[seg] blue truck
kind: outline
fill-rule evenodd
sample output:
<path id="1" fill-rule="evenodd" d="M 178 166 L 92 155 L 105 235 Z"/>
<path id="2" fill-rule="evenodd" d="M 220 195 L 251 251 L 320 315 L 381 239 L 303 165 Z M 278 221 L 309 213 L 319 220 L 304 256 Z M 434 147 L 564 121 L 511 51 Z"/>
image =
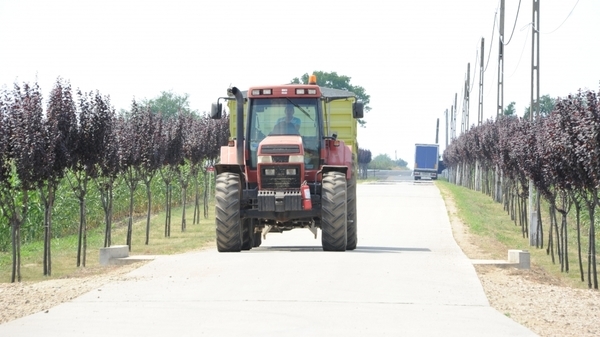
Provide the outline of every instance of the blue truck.
<path id="1" fill-rule="evenodd" d="M 438 144 L 421 144 L 417 143 L 415 146 L 415 161 L 414 165 L 413 174 L 414 180 L 429 179 L 433 180 L 437 179 L 438 167 L 439 152 L 439 148 Z"/>

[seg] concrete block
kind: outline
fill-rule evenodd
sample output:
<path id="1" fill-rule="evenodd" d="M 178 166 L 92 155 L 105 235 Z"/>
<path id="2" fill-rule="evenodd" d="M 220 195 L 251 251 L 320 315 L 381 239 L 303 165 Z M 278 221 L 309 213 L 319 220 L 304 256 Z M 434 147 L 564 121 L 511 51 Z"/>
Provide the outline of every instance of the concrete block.
<path id="1" fill-rule="evenodd" d="M 100 248 L 100 265 L 107 265 L 112 264 L 112 260 L 120 258 L 125 258 L 129 256 L 129 249 L 128 245 L 117 245 L 109 247 Z"/>
<path id="2" fill-rule="evenodd" d="M 155 256 L 149 255 L 133 255 L 135 256 L 130 256 L 122 258 L 115 258 L 110 261 L 111 266 L 112 265 L 125 265 L 140 262 L 147 262 L 155 260 Z"/>
<path id="3" fill-rule="evenodd" d="M 517 268 L 522 269 L 530 269 L 530 253 L 526 250 L 509 250 L 508 253 L 508 262 L 511 263 L 516 264 Z"/>

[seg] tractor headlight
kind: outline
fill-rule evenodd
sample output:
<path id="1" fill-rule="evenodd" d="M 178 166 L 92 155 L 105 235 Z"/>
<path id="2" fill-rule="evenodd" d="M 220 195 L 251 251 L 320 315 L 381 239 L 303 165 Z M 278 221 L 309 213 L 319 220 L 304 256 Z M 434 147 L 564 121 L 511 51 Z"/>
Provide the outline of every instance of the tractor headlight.
<path id="1" fill-rule="evenodd" d="M 296 175 L 297 171 L 297 169 L 295 168 L 289 168 L 287 169 L 286 170 L 286 175 Z"/>
<path id="2" fill-rule="evenodd" d="M 291 155 L 290 154 L 288 163 L 304 163 L 304 156 L 302 155 Z"/>
<path id="3" fill-rule="evenodd" d="M 264 171 L 265 175 L 270 176 L 274 176 L 275 174 L 275 169 L 273 168 L 268 168 L 270 169 L 265 169 Z"/>
<path id="4" fill-rule="evenodd" d="M 258 156 L 257 159 L 257 161 L 259 164 L 264 163 L 272 163 L 272 157 L 270 156 Z"/>

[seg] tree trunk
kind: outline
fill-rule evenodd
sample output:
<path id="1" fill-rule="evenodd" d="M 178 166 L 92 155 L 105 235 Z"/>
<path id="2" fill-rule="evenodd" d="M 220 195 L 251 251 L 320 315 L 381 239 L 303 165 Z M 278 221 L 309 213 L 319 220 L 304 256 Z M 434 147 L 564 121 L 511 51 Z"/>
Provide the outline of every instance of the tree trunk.
<path id="1" fill-rule="evenodd" d="M 576 225 L 577 239 L 578 261 L 581 281 L 583 282 L 585 281 L 582 261 L 581 242 L 581 223 L 580 219 L 581 211 L 581 207 L 580 200 L 575 198 L 574 197 L 574 202 L 576 209 Z"/>
<path id="2" fill-rule="evenodd" d="M 87 248 L 87 219 L 85 215 L 86 212 L 85 199 L 83 199 L 83 233 L 82 262 L 82 266 L 84 267 L 86 266 Z"/>
<path id="3" fill-rule="evenodd" d="M 553 243 L 554 245 L 553 236 L 553 225 L 554 221 L 553 212 L 553 206 L 550 206 L 549 210 L 550 216 L 550 226 L 547 250 L 546 248 L 547 255 L 551 255 L 553 264 L 555 264 L 554 252 L 554 248 Z M 541 214 L 538 214 L 538 217 L 541 217 Z"/>
<path id="4" fill-rule="evenodd" d="M 208 218 L 208 188 L 209 190 L 208 183 L 208 175 L 206 172 L 204 175 L 204 196 L 203 200 L 204 208 L 204 217 L 207 218 Z"/>
<path id="5" fill-rule="evenodd" d="M 83 244 L 83 240 L 85 228 L 85 200 L 80 193 L 79 202 L 79 210 L 80 220 L 78 238 L 78 242 L 77 263 L 77 267 L 78 267 L 82 266 L 82 260 L 84 260 L 82 250 Z M 84 265 L 85 267 L 85 262 L 83 262 L 83 267 Z"/>
<path id="6" fill-rule="evenodd" d="M 539 248 L 543 250 L 544 245 L 543 236 L 543 230 L 541 212 L 537 217 L 537 231 L 536 246 L 538 242 L 539 244 Z M 541 210 L 541 204 L 540 206 L 541 201 L 539 196 L 538 194 L 537 201 L 537 210 Z"/>
<path id="7" fill-rule="evenodd" d="M 171 228 L 172 210 L 172 185 L 169 185 L 168 198 L 168 237 L 170 237 Z"/>
<path id="8" fill-rule="evenodd" d="M 150 226 L 152 207 L 152 200 L 151 183 L 152 179 L 150 179 L 146 181 L 147 202 L 147 210 L 146 235 L 146 239 L 145 244 L 148 245 L 149 243 L 150 230 Z"/>
<path id="9" fill-rule="evenodd" d="M 558 223 L 556 213 L 556 207 L 553 207 L 553 213 L 552 215 L 554 219 L 554 225 L 556 246 L 557 256 L 562 269 L 563 260 L 563 256 L 561 242 L 562 241 L 560 236 Z M 552 226 L 551 229 L 552 231 Z"/>
<path id="10" fill-rule="evenodd" d="M 108 203 L 107 220 L 107 240 L 108 246 L 109 248 L 112 244 L 112 227 L 113 205 L 113 187 L 112 183 L 109 187 Z"/>
<path id="11" fill-rule="evenodd" d="M 21 269 L 20 271 L 21 263 L 21 230 L 20 232 L 22 221 L 18 218 L 16 229 L 16 247 L 17 245 L 16 252 L 16 271 L 17 281 L 21 283 Z"/>
<path id="12" fill-rule="evenodd" d="M 195 191 L 194 202 L 193 223 L 194 225 L 199 223 L 199 214 L 200 216 L 199 209 L 199 190 L 198 175 L 198 171 L 196 168 L 196 171 L 193 176 L 194 182 L 194 189 Z"/>
<path id="13" fill-rule="evenodd" d="M 55 196 L 56 187 L 49 182 L 47 188 L 48 188 L 46 196 L 42 188 L 40 192 L 42 201 L 44 205 L 44 241 L 43 264 L 43 269 L 44 275 L 51 276 L 51 249 L 52 227 L 52 213 Z"/>
<path id="14" fill-rule="evenodd" d="M 592 195 L 591 200 L 587 200 L 590 225 L 589 233 L 588 256 L 588 287 L 591 288 L 598 289 L 598 284 L 596 270 L 595 245 L 595 208 L 597 204 L 597 198 L 596 191 L 592 191 Z"/>
<path id="15" fill-rule="evenodd" d="M 170 180 L 165 180 L 166 187 L 165 202 L 166 202 L 165 209 L 165 229 L 164 233 L 165 237 L 170 237 L 170 216 L 169 212 L 170 208 Z"/>
<path id="16" fill-rule="evenodd" d="M 182 186 L 181 194 L 182 200 L 182 219 L 181 226 L 182 232 L 185 232 L 186 228 L 186 215 L 187 189 L 187 184 L 184 186 Z"/>
<path id="17" fill-rule="evenodd" d="M 561 228 L 561 235 L 563 239 L 561 243 L 562 247 L 563 247 L 562 252 L 563 250 L 563 259 L 564 271 L 569 272 L 568 248 L 567 227 L 567 215 L 565 212 L 564 214 L 560 214 L 562 215 Z M 561 267 L 561 272 L 562 270 L 562 265 Z"/>
<path id="18" fill-rule="evenodd" d="M 588 265 L 591 265 L 592 269 L 593 287 L 594 289 L 598 289 L 597 267 L 596 258 L 595 230 L 595 222 L 593 217 L 590 217 L 590 223 L 591 223 L 590 227 L 589 236 L 590 256 L 589 260 Z M 598 203 L 597 191 L 594 191 L 593 196 L 594 204 L 592 213 L 595 209 L 595 207 Z"/>
<path id="19" fill-rule="evenodd" d="M 11 230 L 12 252 L 12 265 L 11 282 L 13 283 L 16 281 L 17 277 L 17 222 L 14 215 L 12 216 L 11 217 Z"/>
<path id="20" fill-rule="evenodd" d="M 100 182 L 97 181 L 98 190 L 99 189 L 102 206 L 104 213 L 105 226 L 104 237 L 104 247 L 111 247 L 112 227 L 112 216 L 113 194 L 113 190 L 114 180 L 110 178 L 104 178 L 107 180 Z"/>
<path id="21" fill-rule="evenodd" d="M 130 185 L 129 212 L 128 224 L 127 231 L 127 239 L 126 239 L 128 247 L 129 247 L 129 251 L 131 251 L 132 243 L 132 236 L 133 218 L 134 196 L 135 188 L 132 183 L 132 185 Z"/>

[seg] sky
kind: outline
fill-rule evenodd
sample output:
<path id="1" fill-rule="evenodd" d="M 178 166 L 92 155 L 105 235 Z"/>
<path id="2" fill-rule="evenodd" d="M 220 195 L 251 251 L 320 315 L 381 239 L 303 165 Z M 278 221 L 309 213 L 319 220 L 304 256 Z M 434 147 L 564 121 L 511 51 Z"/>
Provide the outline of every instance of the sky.
<path id="1" fill-rule="evenodd" d="M 0 87 L 12 88 L 13 83 L 38 82 L 46 98 L 58 77 L 68 80 L 74 88 L 109 95 L 116 110 L 129 109 L 133 99 L 151 99 L 166 91 L 189 95 L 191 108 L 204 113 L 231 85 L 243 89 L 256 85 L 288 83 L 291 79 L 313 71 L 335 72 L 351 77 L 351 84 L 363 87 L 370 96 L 371 111 L 365 116 L 366 128 L 359 128 L 359 147 L 372 151 L 373 156 L 385 153 L 393 159 L 404 159 L 412 168 L 415 143 L 434 143 L 438 118 L 440 151 L 445 149 L 446 129 L 445 111 L 450 109 L 458 95 L 457 137 L 461 133 L 464 87 L 469 62 L 471 79 L 469 124 L 477 124 L 481 39 L 484 38 L 483 119 L 495 118 L 497 105 L 499 0 L 362 1 L 306 0 L 301 1 L 131 0 L 0 0 Z M 538 0 L 540 4 L 539 40 L 540 50 L 540 94 L 560 97 L 584 88 L 598 92 L 600 77 L 600 48 L 598 44 L 600 0 Z M 517 114 L 521 116 L 531 100 L 532 0 L 507 0 L 505 5 L 504 40 L 504 106 L 514 101 Z"/>

